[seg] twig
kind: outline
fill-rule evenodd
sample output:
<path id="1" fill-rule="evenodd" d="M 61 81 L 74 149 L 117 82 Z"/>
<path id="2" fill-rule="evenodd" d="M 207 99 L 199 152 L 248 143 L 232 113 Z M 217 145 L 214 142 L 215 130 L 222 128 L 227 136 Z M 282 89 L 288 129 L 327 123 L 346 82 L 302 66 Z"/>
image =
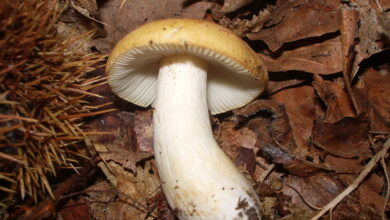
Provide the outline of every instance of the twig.
<path id="1" fill-rule="evenodd" d="M 265 180 L 275 167 L 275 163 L 272 163 L 272 164 L 268 166 L 264 172 L 262 174 L 259 179 L 260 182 L 263 182 Z"/>
<path id="2" fill-rule="evenodd" d="M 387 203 L 389 198 L 390 190 L 390 183 L 389 176 L 387 171 L 387 167 L 383 156 L 381 159 L 381 164 L 383 168 L 385 174 L 387 185 L 386 197 L 385 198 L 383 210 L 382 215 L 382 219 L 385 220 L 387 219 L 386 216 L 385 212 L 386 210 Z"/>
<path id="3" fill-rule="evenodd" d="M 381 5 L 378 1 L 379 0 L 375 0 L 375 2 L 377 5 L 381 13 L 384 11 Z"/>
<path id="4" fill-rule="evenodd" d="M 390 147 L 390 138 L 388 138 L 384 144 L 382 150 L 381 150 L 368 162 L 363 170 L 350 186 L 349 186 L 341 193 L 329 203 L 318 212 L 315 216 L 310 219 L 312 220 L 316 220 L 318 219 L 327 212 L 337 206 L 339 202 L 340 202 L 348 195 L 356 189 L 364 179 L 372 170 L 377 163 L 386 153 Z"/>

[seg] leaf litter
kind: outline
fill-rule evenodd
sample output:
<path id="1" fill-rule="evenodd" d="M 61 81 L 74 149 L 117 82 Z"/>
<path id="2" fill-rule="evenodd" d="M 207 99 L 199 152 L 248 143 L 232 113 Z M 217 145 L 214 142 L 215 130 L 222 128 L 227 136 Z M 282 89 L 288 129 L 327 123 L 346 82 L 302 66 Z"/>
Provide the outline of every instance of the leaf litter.
<path id="1" fill-rule="evenodd" d="M 212 126 L 215 137 L 221 147 L 257 188 L 265 219 L 318 219 L 322 217 L 334 219 L 385 219 L 389 217 L 388 186 L 388 156 L 390 124 L 390 87 L 389 38 L 388 34 L 390 4 L 385 0 L 367 1 L 300 0 L 292 1 L 277 0 L 273 1 L 228 0 L 224 1 L 161 1 L 155 0 L 137 1 L 110 0 L 97 2 L 90 0 L 90 5 L 82 1 L 73 1 L 73 9 L 91 22 L 95 22 L 108 34 L 95 37 L 89 44 L 102 54 L 108 53 L 118 40 L 130 31 L 147 22 L 170 17 L 189 17 L 209 20 L 227 27 L 246 40 L 251 47 L 262 57 L 270 73 L 270 81 L 266 93 L 246 106 L 229 113 L 212 117 Z M 106 103 L 100 110 L 114 108 L 118 110 L 89 118 L 87 123 L 91 130 L 104 133 L 89 136 L 97 155 L 97 165 L 102 171 L 98 180 L 90 184 L 77 197 L 67 200 L 67 204 L 72 206 L 79 202 L 84 203 L 78 216 L 69 214 L 74 211 L 66 206 L 58 206 L 63 219 L 86 219 L 86 212 L 92 213 L 88 218 L 109 219 L 174 219 L 174 211 L 169 208 L 162 192 L 153 156 L 153 139 L 152 110 L 135 107 L 122 101 L 110 92 L 108 86 L 104 85 L 91 90 L 104 98 L 91 97 L 91 103 L 98 105 Z M 76 18 L 71 25 L 86 28 L 85 23 Z"/>

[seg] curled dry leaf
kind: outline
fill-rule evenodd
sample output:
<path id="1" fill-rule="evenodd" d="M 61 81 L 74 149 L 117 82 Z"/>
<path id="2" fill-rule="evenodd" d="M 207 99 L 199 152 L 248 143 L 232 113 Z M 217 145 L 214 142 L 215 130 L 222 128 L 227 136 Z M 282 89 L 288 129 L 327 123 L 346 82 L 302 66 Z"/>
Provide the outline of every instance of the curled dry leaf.
<path id="1" fill-rule="evenodd" d="M 323 122 L 316 121 L 313 127 L 313 141 L 316 146 L 322 149 L 327 152 L 337 156 L 346 158 L 361 157 L 365 158 L 370 155 L 365 154 L 369 151 L 369 146 L 370 144 L 367 138 L 368 133 L 370 129 L 370 123 L 365 114 L 361 114 L 356 118 L 346 117 L 335 123 L 331 123 Z"/>
<path id="2" fill-rule="evenodd" d="M 232 20 L 227 17 L 226 16 L 220 19 L 219 20 L 220 25 L 225 27 L 231 30 L 236 34 L 240 36 L 244 36 L 248 33 L 255 32 L 259 32 L 262 28 L 265 22 L 269 16 L 269 12 L 266 10 L 262 11 L 260 11 L 258 15 L 253 15 L 251 19 L 247 19 L 235 18 Z"/>
<path id="3" fill-rule="evenodd" d="M 320 208 L 326 205 L 334 198 L 343 191 L 345 187 L 343 183 L 339 178 L 335 176 L 330 174 L 319 173 L 309 177 L 298 177 L 290 175 L 284 179 L 284 183 L 289 187 L 293 188 L 296 193 L 305 201 L 304 204 L 314 207 Z M 380 219 L 378 212 L 374 210 L 370 207 L 353 198 L 347 197 L 332 211 L 332 215 L 334 219 L 354 219 L 358 216 L 368 217 L 368 219 Z"/>
<path id="4" fill-rule="evenodd" d="M 71 0 L 70 3 L 72 7 L 77 7 L 80 9 L 85 13 L 92 15 L 96 15 L 98 10 L 98 8 L 96 0 Z M 76 10 L 78 10 L 77 8 Z"/>
<path id="5" fill-rule="evenodd" d="M 277 51 L 284 43 L 291 42 L 312 37 L 317 37 L 329 33 L 336 32 L 339 28 L 339 12 L 337 8 L 341 5 L 338 1 L 328 0 L 313 0 L 311 1 L 300 0 L 296 1 L 278 1 L 275 6 L 276 10 L 271 12 L 270 22 L 267 25 L 261 32 L 248 34 L 248 38 L 251 40 L 262 40 L 267 44 L 271 51 Z"/>
<path id="6" fill-rule="evenodd" d="M 274 101 L 266 100 L 256 100 L 245 107 L 235 110 L 234 113 L 242 122 L 247 124 L 246 126 L 256 132 L 259 136 L 257 144 L 263 153 L 270 157 L 274 163 L 282 164 L 288 171 L 296 175 L 301 175 L 306 176 L 320 170 L 329 170 L 327 167 L 318 165 L 300 158 L 300 156 L 295 155 L 296 146 L 293 138 L 286 111 L 283 105 Z M 263 119 L 261 118 L 269 118 L 267 119 Z"/>
<path id="7" fill-rule="evenodd" d="M 185 4 L 185 0 L 153 0 L 133 1 L 111 0 L 104 3 L 99 9 L 101 21 L 109 25 L 105 26 L 108 36 L 103 39 L 97 39 L 95 42 L 96 47 L 103 53 L 108 53 L 117 42 L 128 33 L 137 27 L 145 23 L 155 20 L 174 17 L 185 17 L 198 18 L 200 19 L 204 17 L 206 11 L 214 5 L 205 3 L 201 4 L 197 4 L 191 7 L 191 5 L 184 9 Z"/>
<path id="8" fill-rule="evenodd" d="M 316 74 L 313 75 L 314 80 L 312 84 L 315 89 L 317 94 L 327 107 L 326 114 L 324 121 L 330 123 L 335 122 L 345 117 L 354 117 L 355 115 L 353 107 L 351 101 L 350 97 L 344 89 L 339 83 L 325 80 L 320 76 Z"/>
<path id="9" fill-rule="evenodd" d="M 137 111 L 135 112 L 134 123 L 134 127 L 135 139 L 137 147 L 136 146 L 137 151 L 144 152 L 153 152 L 153 127 L 152 110 L 147 110 L 145 111 Z"/>
<path id="10" fill-rule="evenodd" d="M 375 174 L 371 174 L 365 181 L 361 183 L 360 187 L 357 190 L 357 195 L 360 201 L 368 206 L 372 206 L 379 212 L 383 212 L 383 211 L 385 200 L 381 195 L 384 183 L 382 178 Z M 340 178 L 344 181 L 349 184 L 351 184 L 356 177 L 356 175 L 346 174 L 344 175 L 340 175 Z"/>
<path id="11" fill-rule="evenodd" d="M 373 131 L 382 132 L 390 132 L 390 111 L 389 113 L 390 105 L 390 87 L 389 89 L 390 81 L 390 73 L 389 69 L 384 68 L 381 72 L 377 71 L 372 68 L 370 68 L 365 71 L 363 75 L 364 81 L 364 88 L 359 89 L 355 89 L 357 98 L 360 102 L 361 107 L 364 111 L 368 113 L 368 117 L 370 118 Z"/>
<path id="12" fill-rule="evenodd" d="M 249 128 L 256 132 L 259 136 L 257 144 L 260 148 L 269 145 L 277 145 L 285 151 L 288 152 L 293 152 L 296 147 L 295 143 L 293 139 L 287 116 L 285 107 L 283 105 L 271 100 L 256 100 L 251 103 L 241 108 L 237 109 L 233 111 L 234 115 L 242 122 L 240 123 L 246 123 L 248 128 Z"/>
<path id="13" fill-rule="evenodd" d="M 314 163 L 301 159 L 290 153 L 286 152 L 279 148 L 274 146 L 267 146 L 262 148 L 262 152 L 267 156 L 271 157 L 273 162 L 278 164 L 282 164 L 286 170 L 287 170 L 292 174 L 298 176 L 309 176 L 316 172 L 321 171 L 331 171 L 331 169 L 323 166 L 318 165 Z"/>
<path id="14" fill-rule="evenodd" d="M 216 138 L 219 145 L 230 158 L 234 161 L 237 166 L 241 167 L 251 175 L 254 171 L 256 161 L 255 158 L 255 154 L 259 150 L 255 147 L 257 139 L 257 134 L 253 131 L 245 127 L 238 127 L 237 123 L 233 122 L 223 121 L 216 129 L 220 131 Z"/>
<path id="15" fill-rule="evenodd" d="M 295 153 L 304 157 L 306 154 L 305 150 L 308 145 L 310 138 L 313 124 L 316 114 L 316 103 L 314 95 L 314 91 L 312 87 L 304 85 L 302 86 L 285 89 L 271 96 L 271 99 L 284 104 L 287 113 L 289 126 L 290 126 L 293 137 L 298 149 L 294 151 Z"/>
<path id="16" fill-rule="evenodd" d="M 268 70 L 275 72 L 294 70 L 320 74 L 332 74 L 341 71 L 341 51 L 339 38 L 334 38 L 322 42 L 310 44 L 310 45 L 294 48 L 295 49 L 281 51 L 280 54 L 269 54 L 259 53 L 259 56 L 263 59 Z"/>
<path id="17" fill-rule="evenodd" d="M 380 12 L 373 9 L 368 1 L 360 1 L 355 2 L 357 3 L 357 9 L 359 13 L 359 24 L 356 38 L 360 41 L 356 46 L 356 53 L 352 68 L 351 75 L 352 73 L 351 80 L 355 77 L 359 69 L 359 65 L 363 60 L 368 58 L 374 54 L 378 53 L 384 49 L 383 41 L 380 41 L 384 34 L 387 30 L 382 29 L 381 23 L 383 18 Z"/>
<path id="18" fill-rule="evenodd" d="M 195 2 L 195 3 L 183 8 L 182 15 L 182 17 L 198 19 L 201 19 L 205 17 L 207 11 L 212 9 L 214 8 L 216 4 L 212 2 L 208 2 L 200 1 L 199 2 Z"/>
<path id="19" fill-rule="evenodd" d="M 83 198 L 81 198 L 77 200 L 70 200 L 66 202 L 65 206 L 59 213 L 63 220 L 84 220 L 91 219 L 90 212 L 90 207 L 87 205 L 89 201 Z"/>
<path id="20" fill-rule="evenodd" d="M 318 207 L 324 206 L 329 202 L 336 196 L 344 190 L 344 186 L 340 179 L 331 174 L 321 173 L 308 177 L 298 177 L 291 175 L 286 178 L 284 178 L 284 182 L 287 186 L 291 187 L 299 193 L 304 199 L 306 201 L 312 205 Z"/>

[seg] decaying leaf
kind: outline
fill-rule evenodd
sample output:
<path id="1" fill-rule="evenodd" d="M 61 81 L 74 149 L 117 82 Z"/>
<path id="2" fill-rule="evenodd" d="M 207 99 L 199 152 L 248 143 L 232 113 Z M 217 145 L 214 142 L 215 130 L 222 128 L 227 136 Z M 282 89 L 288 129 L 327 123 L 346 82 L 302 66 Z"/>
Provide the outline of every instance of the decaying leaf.
<path id="1" fill-rule="evenodd" d="M 274 146 L 267 146 L 262 148 L 262 152 L 267 156 L 271 157 L 273 163 L 282 164 L 286 170 L 287 170 L 291 173 L 297 176 L 309 176 L 316 172 L 321 171 L 321 170 L 326 171 L 326 170 L 330 171 L 331 169 L 324 166 L 321 166 L 311 162 L 301 159 L 290 153 L 286 152 L 285 152 L 279 148 Z"/>
<path id="2" fill-rule="evenodd" d="M 236 18 L 232 20 L 227 17 L 222 17 L 219 21 L 220 25 L 221 25 L 231 30 L 235 33 L 240 36 L 244 36 L 248 33 L 254 32 L 258 32 L 262 29 L 265 22 L 268 18 L 270 13 L 266 10 L 263 11 L 260 11 L 258 15 L 254 15 L 249 19 Z"/>
<path id="3" fill-rule="evenodd" d="M 368 133 L 370 129 L 370 125 L 369 121 L 363 113 L 357 118 L 346 117 L 335 123 L 331 123 L 321 122 L 316 121 L 313 128 L 313 140 L 314 144 L 327 152 L 340 157 L 350 158 L 355 157 L 364 157 L 369 150 L 369 142 L 367 138 Z"/>
<path id="4" fill-rule="evenodd" d="M 308 145 L 310 139 L 311 133 L 311 128 L 312 128 L 316 113 L 316 103 L 314 95 L 314 91 L 312 87 L 307 86 L 303 85 L 303 86 L 288 88 L 277 93 L 272 95 L 271 99 L 283 104 L 286 108 L 286 112 L 288 117 L 288 122 L 291 129 L 292 135 L 297 147 L 296 153 L 302 156 L 306 155 L 304 148 Z M 303 151 L 302 154 L 299 152 Z"/>
<path id="5" fill-rule="evenodd" d="M 341 180 L 335 176 L 321 173 L 317 173 L 319 174 L 309 177 L 296 177 L 291 175 L 286 178 L 284 182 L 287 186 L 292 188 L 304 201 L 303 205 L 313 207 L 318 209 L 324 206 L 340 193 L 344 190 L 345 186 Z M 376 211 L 370 207 L 352 198 L 347 198 L 332 211 L 332 215 L 334 219 L 347 219 L 354 218 L 357 216 L 362 216 L 367 217 L 370 219 L 380 219 L 380 217 Z"/>
<path id="6" fill-rule="evenodd" d="M 222 122 L 215 130 L 221 131 L 217 135 L 216 139 L 219 145 L 229 156 L 235 163 L 236 165 L 244 168 L 244 170 L 251 174 L 254 172 L 255 166 L 255 154 L 259 150 L 256 148 L 257 134 L 253 131 L 245 127 L 239 128 L 237 122 Z"/>
<path id="7" fill-rule="evenodd" d="M 84 220 L 89 219 L 91 218 L 89 209 L 88 202 L 86 199 L 82 198 L 78 200 L 71 200 L 66 203 L 65 208 L 63 208 L 60 212 L 60 216 L 61 216 L 63 220 Z"/>
<path id="8" fill-rule="evenodd" d="M 134 127 L 135 139 L 137 147 L 136 146 L 137 151 L 144 152 L 153 152 L 153 128 L 152 111 L 150 110 L 148 111 L 139 111 L 135 112 L 134 123 Z"/>
<path id="9" fill-rule="evenodd" d="M 291 49 L 292 50 L 285 50 L 279 54 L 269 54 L 259 53 L 259 56 L 264 60 L 268 70 L 271 71 L 277 72 L 294 70 L 307 72 L 321 74 L 331 74 L 336 73 L 341 71 L 341 54 L 339 38 L 327 40 L 326 41 Z"/>
<path id="10" fill-rule="evenodd" d="M 294 140 L 293 140 L 291 131 L 286 113 L 286 110 L 284 106 L 274 101 L 270 100 L 256 100 L 244 107 L 237 109 L 233 111 L 234 115 L 243 123 L 247 122 L 247 127 L 251 129 L 256 132 L 259 136 L 257 146 L 261 148 L 268 145 L 277 145 L 285 151 L 288 152 L 293 152 L 296 147 Z"/>
<path id="11" fill-rule="evenodd" d="M 143 24 L 154 20 L 172 17 L 180 17 L 184 6 L 184 0 L 167 0 L 163 1 L 157 0 L 129 1 L 117 0 L 111 0 L 104 3 L 103 6 L 99 8 L 100 17 L 103 23 L 109 24 L 105 27 L 107 31 L 107 37 L 103 39 L 97 39 L 95 43 L 96 47 L 103 53 L 108 53 L 117 42 L 130 31 Z"/>
<path id="12" fill-rule="evenodd" d="M 390 97 L 390 72 L 388 68 L 382 69 L 384 70 L 380 72 L 370 68 L 363 74 L 364 80 L 364 88 L 356 89 L 358 99 L 364 112 L 367 112 L 369 117 L 371 121 L 372 130 L 380 132 L 390 132 L 390 101 L 388 97 Z"/>
<path id="13" fill-rule="evenodd" d="M 320 76 L 316 75 L 313 76 L 314 80 L 312 84 L 315 89 L 317 94 L 320 98 L 325 104 L 327 108 L 325 117 L 324 121 L 329 122 L 335 122 L 345 117 L 351 117 L 355 116 L 355 114 L 351 101 L 350 97 L 340 83 L 336 82 L 326 81 Z"/>
<path id="14" fill-rule="evenodd" d="M 250 40 L 263 40 L 273 52 L 274 51 L 278 50 L 283 44 L 307 38 L 320 36 L 337 31 L 339 28 L 339 12 L 337 8 L 341 5 L 338 1 L 329 0 L 325 1 L 321 0 L 313 0 L 311 1 L 300 0 L 296 1 L 276 1 L 275 10 L 271 12 L 270 20 L 266 27 L 259 33 L 251 33 L 247 35 Z"/>

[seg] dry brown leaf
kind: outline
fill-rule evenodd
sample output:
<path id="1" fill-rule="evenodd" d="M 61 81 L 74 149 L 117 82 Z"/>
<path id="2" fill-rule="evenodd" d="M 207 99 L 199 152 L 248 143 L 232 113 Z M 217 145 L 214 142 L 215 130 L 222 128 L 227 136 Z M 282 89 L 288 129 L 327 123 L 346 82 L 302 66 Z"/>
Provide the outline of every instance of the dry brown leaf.
<path id="1" fill-rule="evenodd" d="M 322 149 L 327 152 L 337 156 L 347 158 L 360 157 L 365 158 L 370 156 L 366 153 L 369 152 L 369 146 L 370 144 L 367 138 L 368 133 L 370 129 L 370 123 L 364 114 L 363 114 L 356 118 L 346 117 L 335 123 L 331 123 L 321 122 L 316 121 L 313 127 L 313 141 L 316 146 Z"/>
<path id="2" fill-rule="evenodd" d="M 349 96 L 344 89 L 339 83 L 325 80 L 320 76 L 315 74 L 313 75 L 314 80 L 312 84 L 315 89 L 317 94 L 327 107 L 326 114 L 324 121 L 331 123 L 335 122 L 345 117 L 354 117 L 355 115 L 353 107 Z"/>
<path id="3" fill-rule="evenodd" d="M 199 2 L 195 2 L 195 3 L 183 8 L 182 15 L 182 17 L 190 18 L 199 19 L 205 18 L 206 14 L 207 11 L 212 9 L 216 4 L 212 2 L 208 2 L 200 1 Z"/>
<path id="4" fill-rule="evenodd" d="M 296 41 L 302 39 L 321 36 L 328 33 L 336 32 L 339 28 L 339 12 L 337 8 L 341 5 L 338 1 L 330 0 L 317 0 L 307 1 L 303 0 L 293 1 L 283 1 L 279 0 L 275 6 L 275 10 L 271 12 L 270 22 L 266 25 L 269 26 L 257 33 L 251 33 L 247 35 L 250 40 L 263 40 L 273 52 L 274 51 L 278 50 L 284 43 Z"/>
<path id="5" fill-rule="evenodd" d="M 94 42 L 99 51 L 103 53 L 108 53 L 118 41 L 128 33 L 137 27 L 145 23 L 155 20 L 173 17 L 181 17 L 182 12 L 185 0 L 151 0 L 135 1 L 111 0 L 104 3 L 99 9 L 101 21 L 109 25 L 105 26 L 107 33 L 107 38 L 103 39 L 99 39 Z"/>
<path id="6" fill-rule="evenodd" d="M 256 100 L 251 103 L 241 108 L 237 109 L 233 111 L 234 115 L 238 118 L 241 123 L 246 123 L 246 126 L 256 132 L 258 136 L 257 147 L 261 148 L 269 145 L 276 146 L 282 149 L 286 152 L 293 152 L 296 148 L 295 142 L 294 142 L 289 122 L 284 105 L 274 101 L 270 100 Z"/>
<path id="7" fill-rule="evenodd" d="M 360 42 L 356 46 L 356 55 L 353 64 L 351 72 L 351 80 L 355 77 L 359 69 L 359 65 L 363 60 L 368 58 L 373 55 L 383 50 L 384 48 L 383 42 L 380 40 L 384 31 L 379 23 L 381 22 L 379 17 L 381 16 L 379 12 L 372 8 L 368 1 L 359 0 L 356 1 L 357 5 L 357 9 L 359 12 L 359 24 L 357 32 L 357 36 Z"/>
<path id="8" fill-rule="evenodd" d="M 390 105 L 390 88 L 389 89 L 390 81 L 390 76 L 389 69 L 383 68 L 380 72 L 373 69 L 369 67 L 363 75 L 364 81 L 364 88 L 360 89 L 355 89 L 357 98 L 360 102 L 360 107 L 363 111 L 368 113 L 368 117 L 370 118 L 371 122 L 372 130 L 378 132 L 390 132 L 390 111 L 389 113 Z"/>
<path id="9" fill-rule="evenodd" d="M 333 175 L 329 174 L 318 173 L 318 174 L 313 176 L 307 177 L 297 177 L 290 175 L 284 179 L 284 183 L 290 187 L 292 187 L 300 196 L 304 200 L 306 205 L 320 208 L 324 206 L 340 193 L 344 190 L 345 186 L 339 178 Z M 378 212 L 374 211 L 371 207 L 367 206 L 355 199 L 347 197 L 336 208 L 332 210 L 332 215 L 333 219 L 361 219 L 361 217 L 369 219 L 380 219 L 380 216 Z"/>
<path id="10" fill-rule="evenodd" d="M 284 183 L 289 186 L 296 190 L 304 199 L 312 205 L 319 207 L 325 206 L 329 202 L 336 196 L 344 190 L 344 186 L 340 180 L 336 177 L 331 174 L 318 173 L 320 174 L 308 177 L 298 177 L 290 175 L 286 178 L 284 178 Z"/>
<path id="11" fill-rule="evenodd" d="M 246 123 L 246 126 L 254 131 L 258 134 L 258 140 L 257 145 L 265 155 L 269 156 L 274 163 L 282 164 L 288 171 L 296 175 L 301 175 L 306 176 L 320 170 L 330 170 L 325 166 L 321 166 L 306 160 L 300 158 L 301 155 L 295 155 L 296 151 L 295 143 L 292 136 L 292 133 L 284 106 L 274 101 L 266 100 L 255 100 L 255 101 L 246 106 L 233 111 L 237 118 L 238 117 L 241 123 Z M 308 155 L 305 151 L 303 157 Z"/>
<path id="12" fill-rule="evenodd" d="M 272 94 L 277 92 L 281 90 L 286 88 L 295 86 L 300 84 L 304 82 L 306 80 L 300 79 L 289 79 L 274 81 L 272 75 L 276 74 L 274 76 L 281 75 L 280 73 L 269 73 L 270 78 L 267 84 L 266 92 L 269 94 Z"/>
<path id="13" fill-rule="evenodd" d="M 244 170 L 251 174 L 254 172 L 255 164 L 255 153 L 259 150 L 255 147 L 257 139 L 257 134 L 253 131 L 245 127 L 238 127 L 236 122 L 223 121 L 219 126 L 214 129 L 216 135 L 216 139 L 219 145 L 224 151 L 235 163 L 239 167 L 241 166 Z"/>
<path id="14" fill-rule="evenodd" d="M 96 15 L 98 10 L 98 8 L 96 0 L 72 0 L 70 1 L 73 8 L 73 6 L 78 6 L 80 8 L 85 9 L 82 11 L 86 10 L 87 13 L 92 15 Z"/>
<path id="15" fill-rule="evenodd" d="M 357 193 L 360 201 L 368 206 L 373 206 L 376 210 L 379 213 L 383 212 L 384 204 L 385 200 L 384 199 L 380 194 L 382 190 L 383 186 L 383 179 L 375 174 L 373 174 L 369 177 L 363 182 L 362 183 L 357 190 Z M 356 177 L 355 175 L 346 174 L 344 175 L 340 175 L 341 179 L 349 184 L 351 184 Z"/>
<path id="16" fill-rule="evenodd" d="M 319 171 L 331 171 L 331 169 L 324 166 L 318 165 L 314 163 L 301 159 L 290 153 L 284 151 L 274 146 L 266 146 L 261 149 L 264 154 L 272 159 L 272 162 L 283 165 L 285 169 L 289 171 L 292 174 L 298 176 L 309 176 Z"/>
<path id="17" fill-rule="evenodd" d="M 286 107 L 289 123 L 292 131 L 294 140 L 299 150 L 296 151 L 300 151 L 307 146 L 311 136 L 311 131 L 315 117 L 315 102 L 314 91 L 312 87 L 308 86 L 299 86 L 301 87 L 288 88 L 278 92 L 270 97 L 271 99 L 284 104 Z M 295 152 L 298 154 L 302 154 L 300 152 Z"/>
<path id="18" fill-rule="evenodd" d="M 307 46 L 298 47 L 291 50 L 287 50 L 281 51 L 281 53 L 277 55 L 269 54 L 265 54 L 259 53 L 259 56 L 263 59 L 268 70 L 276 72 L 294 70 L 302 71 L 311 73 L 324 74 L 332 74 L 341 71 L 341 50 L 340 45 L 339 38 L 335 38 L 333 39 L 327 40 L 319 43 L 315 43 Z"/>
<path id="19" fill-rule="evenodd" d="M 91 219 L 90 210 L 90 208 L 88 204 L 88 200 L 84 199 L 85 198 L 81 198 L 77 200 L 69 200 L 64 206 L 59 213 L 63 220 L 87 220 Z"/>
<path id="20" fill-rule="evenodd" d="M 235 18 L 232 20 L 226 16 L 219 19 L 219 24 L 231 30 L 236 34 L 240 36 L 244 36 L 248 33 L 253 32 L 259 32 L 263 27 L 264 23 L 268 18 L 270 13 L 266 10 L 263 11 L 260 11 L 258 15 L 253 15 L 252 18 L 248 19 L 239 18 Z"/>
<path id="21" fill-rule="evenodd" d="M 338 172 L 346 173 L 346 171 L 350 172 L 351 173 L 360 173 L 363 167 L 362 163 L 363 159 L 357 158 L 344 158 L 330 154 L 326 154 L 323 156 L 323 160 L 329 165 L 329 167 L 337 172 L 340 171 Z"/>
<path id="22" fill-rule="evenodd" d="M 153 114 L 152 110 L 147 110 L 145 111 L 135 111 L 134 128 L 135 137 L 136 147 L 137 145 L 136 150 L 142 152 L 153 152 L 153 123 L 152 114 Z"/>

